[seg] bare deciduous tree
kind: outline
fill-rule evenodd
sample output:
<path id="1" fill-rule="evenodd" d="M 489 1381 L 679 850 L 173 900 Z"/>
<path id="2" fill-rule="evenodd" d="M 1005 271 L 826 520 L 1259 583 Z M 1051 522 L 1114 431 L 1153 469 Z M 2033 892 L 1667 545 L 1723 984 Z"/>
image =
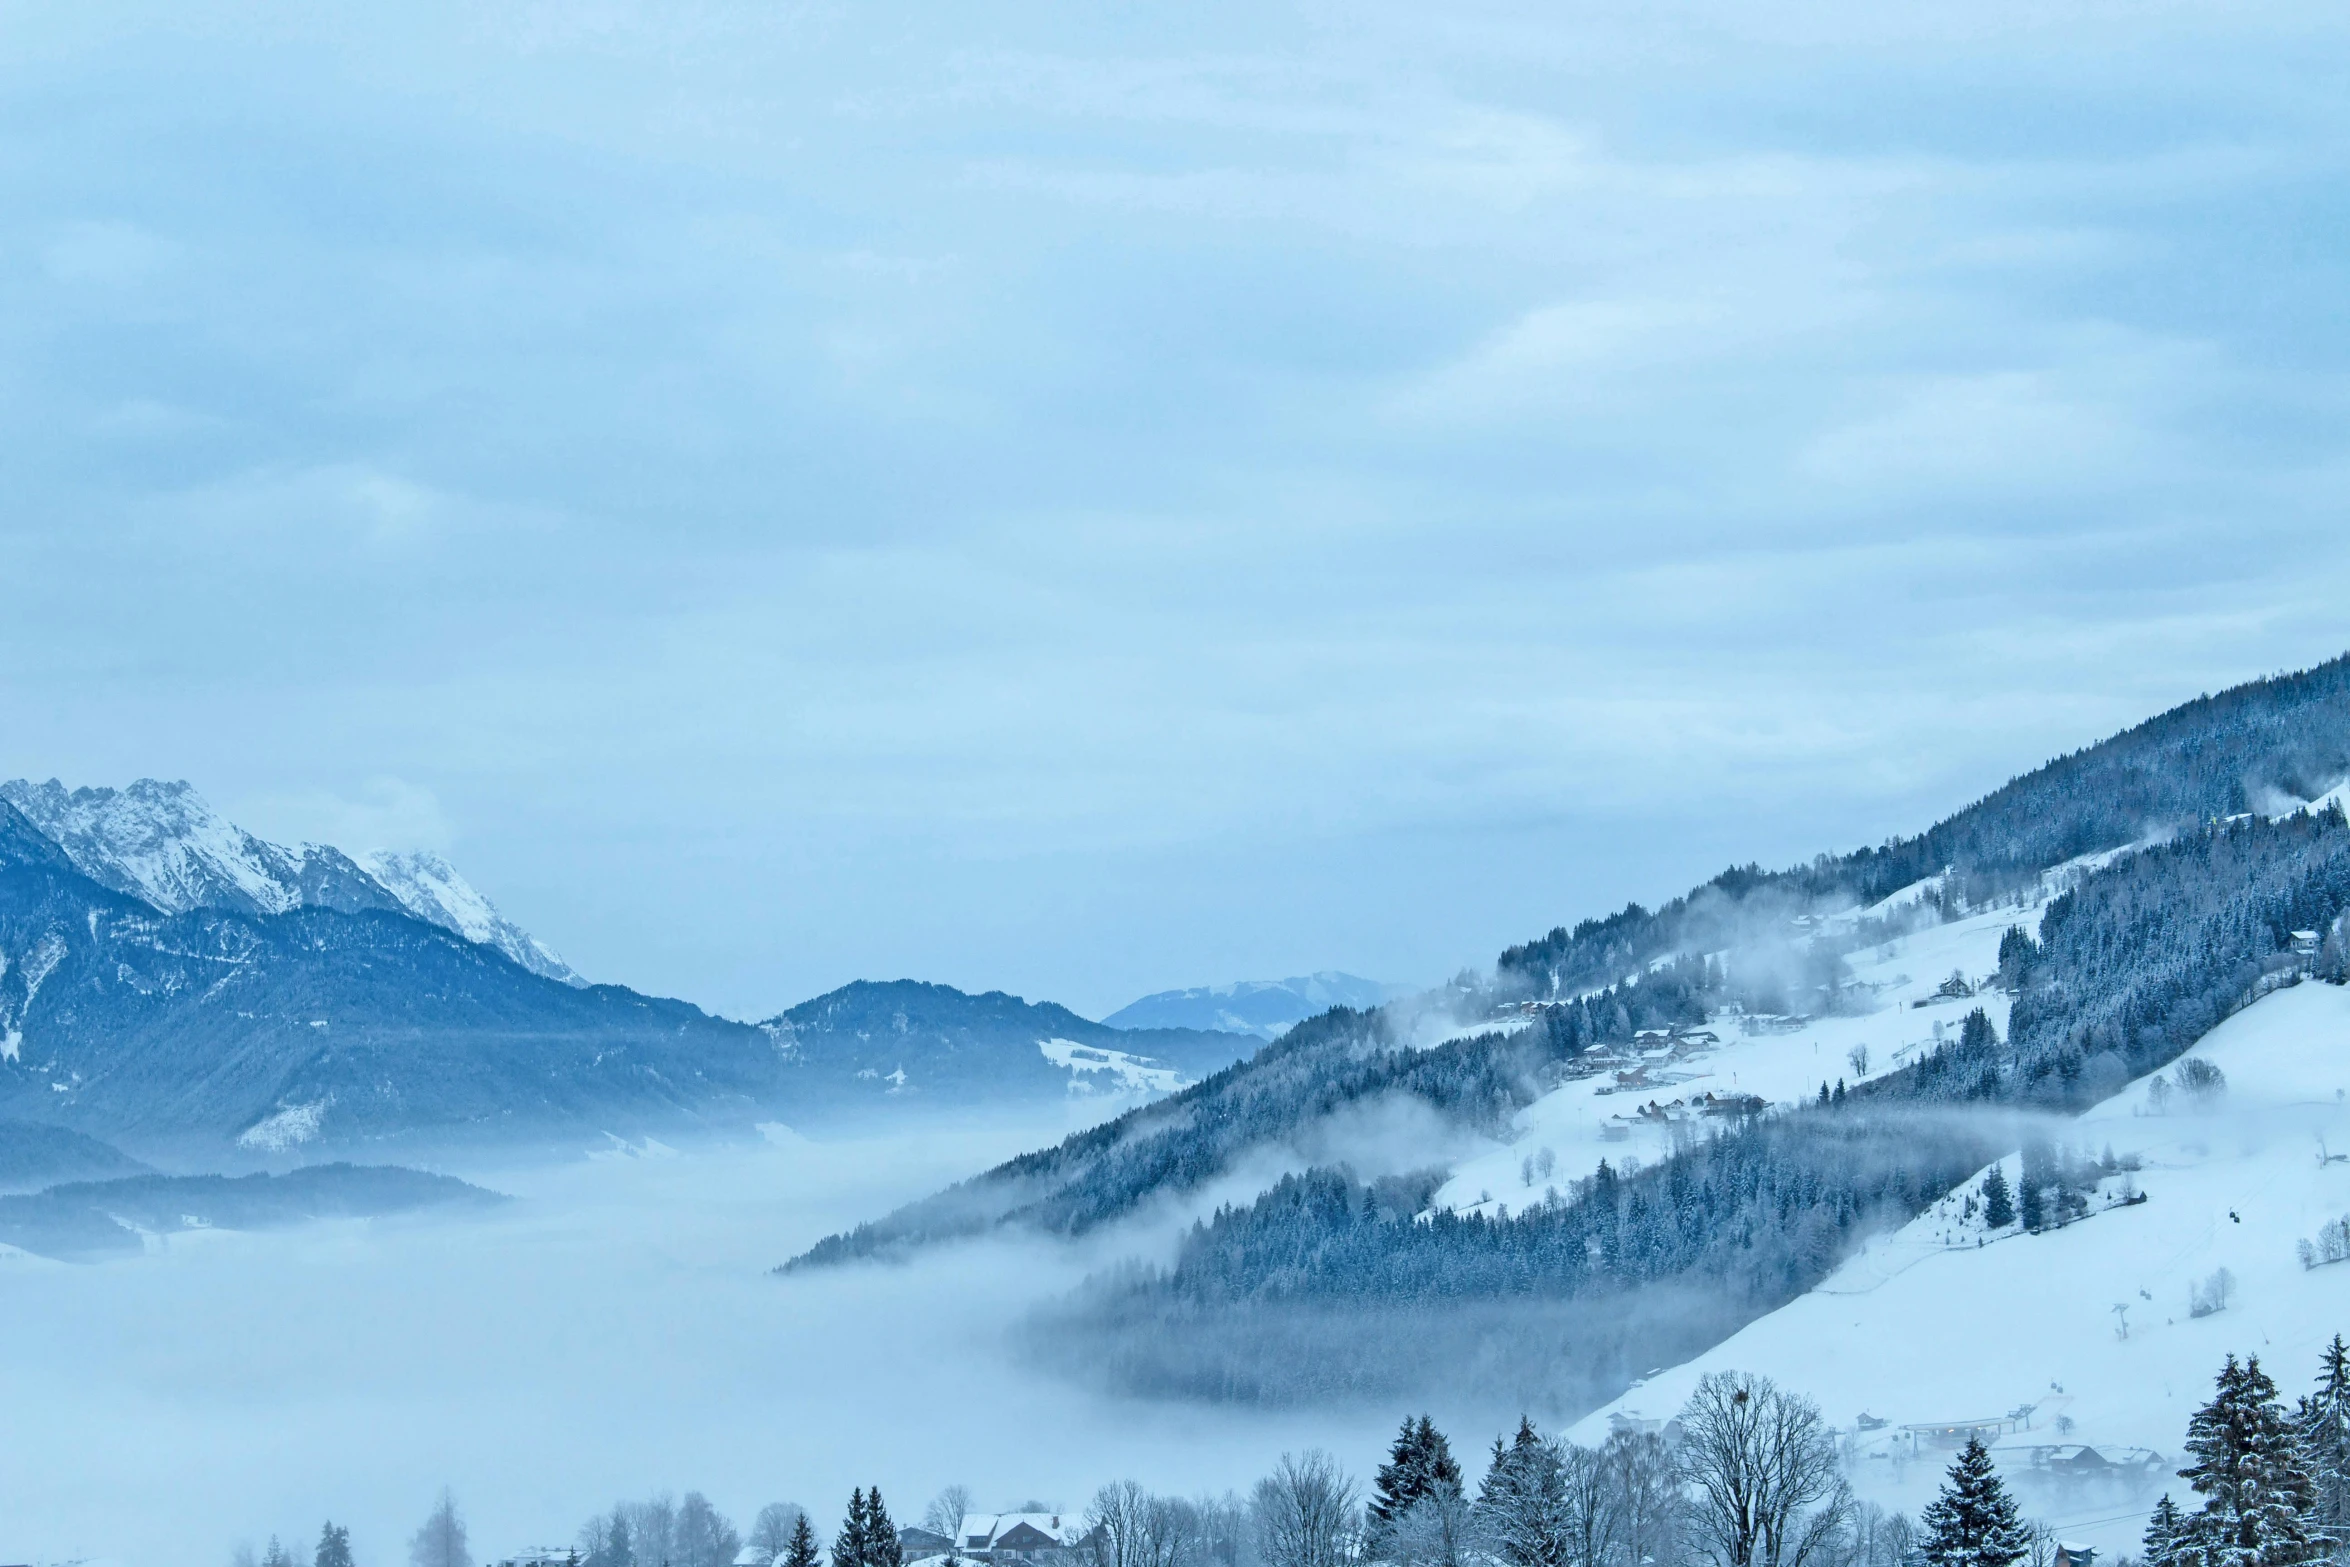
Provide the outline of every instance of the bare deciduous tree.
<path id="1" fill-rule="evenodd" d="M 1107 1485 L 1097 1492 L 1086 1516 L 1097 1567 L 1193 1567 L 1207 1552 L 1208 1531 L 1199 1506 L 1176 1498 L 1154 1496 L 1133 1480 Z"/>
<path id="2" fill-rule="evenodd" d="M 1316 1448 L 1301 1455 L 1284 1454 L 1272 1475 L 1258 1482 L 1252 1497 L 1252 1510 L 1259 1548 L 1268 1567 L 1336 1567 L 1347 1556 L 1357 1530 L 1356 1486 L 1330 1455 Z"/>
<path id="3" fill-rule="evenodd" d="M 1559 1446 L 1562 1509 L 1560 1517 L 1565 1559 L 1576 1567 L 1610 1567 L 1619 1557 L 1620 1507 L 1608 1468 L 1597 1451 L 1562 1442 Z"/>
<path id="4" fill-rule="evenodd" d="M 1816 1406 L 1759 1375 L 1718 1371 L 1705 1376 L 1681 1413 L 1680 1473 L 1693 1492 L 1692 1541 L 1720 1567 L 1813 1567 L 1842 1535 L 1853 1501 L 1840 1473 L 1833 1440 Z"/>
<path id="5" fill-rule="evenodd" d="M 1191 1503 L 1203 1567 L 1261 1567 L 1253 1521 L 1248 1504 L 1235 1493 L 1227 1492 L 1222 1498 L 1202 1497 Z"/>
<path id="6" fill-rule="evenodd" d="M 449 1491 L 444 1489 L 435 1509 L 412 1539 L 410 1546 L 410 1567 L 475 1567 L 469 1551 L 466 1528 Z"/>
<path id="7" fill-rule="evenodd" d="M 1150 1495 L 1138 1481 L 1126 1480 L 1105 1485 L 1096 1492 L 1085 1518 L 1097 1567 L 1142 1567 L 1143 1537 L 1146 1532 Z"/>
<path id="8" fill-rule="evenodd" d="M 678 1508 L 672 1546 L 671 1567 L 731 1567 L 743 1544 L 730 1522 L 698 1491 L 689 1491 Z"/>
<path id="9" fill-rule="evenodd" d="M 973 1496 L 967 1485 L 955 1484 L 946 1487 L 928 1504 L 922 1519 L 922 1527 L 947 1538 L 958 1548 L 962 1545 L 962 1525 L 971 1512 Z"/>
<path id="10" fill-rule="evenodd" d="M 1625 1430 L 1614 1433 L 1598 1451 L 1616 1506 L 1616 1548 L 1619 1567 L 1642 1567 L 1643 1563 L 1666 1564 L 1680 1560 L 1686 1508 L 1672 1444 L 1657 1433 Z"/>

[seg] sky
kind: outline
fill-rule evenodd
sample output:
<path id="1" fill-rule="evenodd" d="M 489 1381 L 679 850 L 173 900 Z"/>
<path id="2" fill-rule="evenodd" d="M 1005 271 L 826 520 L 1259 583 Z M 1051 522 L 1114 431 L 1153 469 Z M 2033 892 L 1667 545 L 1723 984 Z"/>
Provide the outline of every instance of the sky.
<path id="1" fill-rule="evenodd" d="M 2348 14 L 2318 5 L 2083 4 L 1181 5 L 254 4 L 4 5 L 0 39 L 0 774 L 84 785 L 185 777 L 242 825 L 275 838 L 436 849 L 585 973 L 758 1017 L 854 978 L 921 977 L 1109 1010 L 1154 989 L 1327 968 L 1427 984 L 1563 921 L 1673 894 L 1731 861 L 1785 862 L 1917 829 L 2011 775 L 2189 696 L 2346 650 Z"/>

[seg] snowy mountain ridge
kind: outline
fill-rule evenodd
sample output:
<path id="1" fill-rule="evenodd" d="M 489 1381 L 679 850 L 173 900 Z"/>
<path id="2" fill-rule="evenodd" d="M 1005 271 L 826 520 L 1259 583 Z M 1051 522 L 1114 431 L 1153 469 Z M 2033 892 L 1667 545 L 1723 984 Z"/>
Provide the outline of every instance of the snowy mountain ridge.
<path id="1" fill-rule="evenodd" d="M 331 845 L 282 846 L 262 839 L 226 820 L 186 781 L 137 780 L 123 788 L 66 788 L 55 778 L 38 785 L 19 779 L 0 783 L 0 800 L 12 805 L 63 852 L 75 868 L 103 886 L 138 898 L 168 915 L 211 907 L 245 915 L 279 915 L 302 907 L 405 913 L 497 951 L 534 973 L 576 985 L 586 983 L 557 955 L 498 912 L 493 904 L 436 854 L 377 850 L 356 859 Z"/>
<path id="2" fill-rule="evenodd" d="M 502 914 L 491 901 L 464 879 L 445 859 L 428 851 L 397 851 L 377 849 L 360 856 L 360 865 L 411 913 L 477 943 L 502 952 L 530 971 L 577 986 L 586 983 L 560 956 Z"/>
<path id="3" fill-rule="evenodd" d="M 1275 1038 L 1293 1024 L 1337 1006 L 1368 1009 L 1410 993 L 1411 987 L 1388 984 L 1331 969 L 1278 980 L 1254 980 L 1162 991 L 1138 999 L 1102 1020 L 1113 1028 L 1189 1028 L 1248 1034 L 1267 1040 Z"/>

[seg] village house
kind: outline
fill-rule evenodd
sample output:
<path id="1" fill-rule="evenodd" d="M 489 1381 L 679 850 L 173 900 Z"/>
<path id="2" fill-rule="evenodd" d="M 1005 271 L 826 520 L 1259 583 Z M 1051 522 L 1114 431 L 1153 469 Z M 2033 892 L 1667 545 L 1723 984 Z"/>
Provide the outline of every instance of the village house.
<path id="1" fill-rule="evenodd" d="M 1089 1550 L 1091 1539 L 1080 1517 L 1065 1514 L 1032 1512 L 971 1516 L 964 1520 L 958 1554 L 971 1559 L 998 1564 L 1021 1564 L 1025 1567 L 1059 1567 L 1075 1561 L 1078 1552 Z"/>

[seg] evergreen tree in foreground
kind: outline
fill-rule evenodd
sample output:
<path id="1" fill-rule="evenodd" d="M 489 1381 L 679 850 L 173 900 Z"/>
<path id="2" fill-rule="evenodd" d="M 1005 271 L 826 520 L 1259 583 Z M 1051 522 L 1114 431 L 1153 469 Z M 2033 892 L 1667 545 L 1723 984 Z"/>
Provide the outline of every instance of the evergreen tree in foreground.
<path id="1" fill-rule="evenodd" d="M 2010 1190 L 2001 1165 L 1993 1164 L 1984 1180 L 1983 1187 L 1984 1214 L 1987 1228 L 2001 1229 L 2015 1222 L 2016 1213 Z"/>
<path id="2" fill-rule="evenodd" d="M 2307 1520 L 2323 1555 L 2338 1561 L 2350 1555 L 2350 1347 L 2338 1333 L 2322 1353 L 2317 1391 L 2300 1399 L 2295 1424 L 2314 1487 Z"/>
<path id="3" fill-rule="evenodd" d="M 853 1489 L 843 1527 L 836 1533 L 831 1550 L 833 1567 L 869 1567 L 870 1535 L 867 1504 L 863 1488 Z"/>
<path id="4" fill-rule="evenodd" d="M 1491 1466 L 1482 1483 L 1474 1513 L 1496 1559 L 1506 1567 L 1567 1567 L 1570 1554 L 1566 1484 L 1558 1449 L 1538 1436 L 1528 1419 L 1524 1419 L 1509 1447 L 1496 1438 Z"/>
<path id="5" fill-rule="evenodd" d="M 2206 1501 L 2202 1510 L 2186 1520 L 2178 1533 L 2174 1559 L 2190 1553 L 2205 1567 L 2294 1567 L 2319 1553 L 2305 1518 L 2315 1491 L 2297 1436 L 2278 1399 L 2276 1387 L 2252 1356 L 2240 1365 L 2231 1354 L 2220 1372 L 2214 1397 L 2190 1421 L 2186 1446 L 2197 1462 L 2180 1473 Z"/>
<path id="6" fill-rule="evenodd" d="M 1436 1430 L 1427 1414 L 1415 1420 L 1407 1416 L 1391 1449 L 1389 1462 L 1379 1468 L 1369 1509 L 1374 1534 L 1392 1528 L 1414 1504 L 1446 1483 L 1457 1490 L 1463 1482 L 1460 1469 L 1450 1452 L 1446 1438 Z"/>
<path id="7" fill-rule="evenodd" d="M 868 1540 L 864 1567 L 902 1567 L 903 1555 L 896 1527 L 890 1519 L 877 1485 L 869 1489 L 867 1517 Z"/>
<path id="8" fill-rule="evenodd" d="M 1928 1534 L 1921 1551 L 1929 1567 L 2010 1567 L 2027 1553 L 2027 1540 L 2016 1502 L 1997 1475 L 1988 1452 L 1979 1437 L 1971 1437 L 1951 1467 L 1940 1493 L 1921 1515 Z"/>
<path id="9" fill-rule="evenodd" d="M 330 1521 L 324 1524 L 314 1556 L 314 1567 L 354 1567 L 348 1529 L 336 1526 Z"/>
<path id="10" fill-rule="evenodd" d="M 2166 1492 L 2154 1506 L 2142 1542 L 2142 1559 L 2146 1567 L 2173 1567 L 2177 1560 L 2184 1521 L 2184 1517 Z"/>
<path id="11" fill-rule="evenodd" d="M 782 1557 L 776 1567 L 821 1567 L 820 1551 L 811 1525 L 804 1511 L 797 1517 Z"/>

